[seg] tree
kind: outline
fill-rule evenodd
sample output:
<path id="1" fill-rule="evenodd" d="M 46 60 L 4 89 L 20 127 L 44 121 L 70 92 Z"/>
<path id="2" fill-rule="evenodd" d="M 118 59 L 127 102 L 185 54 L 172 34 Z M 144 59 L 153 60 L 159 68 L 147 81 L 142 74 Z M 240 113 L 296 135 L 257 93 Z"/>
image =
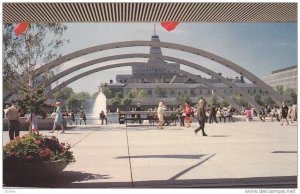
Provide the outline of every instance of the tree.
<path id="1" fill-rule="evenodd" d="M 294 89 L 290 88 L 287 88 L 285 91 L 285 95 L 292 97 L 291 98 L 291 103 L 293 104 L 297 104 L 297 94 Z"/>
<path id="2" fill-rule="evenodd" d="M 95 99 L 96 99 L 99 93 L 100 92 L 96 92 L 92 94 L 92 98 Z"/>
<path id="3" fill-rule="evenodd" d="M 234 95 L 233 97 L 233 101 L 234 100 L 236 104 L 242 107 L 246 107 L 249 106 L 249 103 L 245 100 L 246 99 L 241 96 L 237 94 L 238 95 Z"/>
<path id="4" fill-rule="evenodd" d="M 29 109 L 30 113 L 35 113 L 42 116 L 46 117 L 46 114 L 44 110 L 42 110 L 48 106 L 43 102 L 45 101 L 43 88 L 39 87 L 38 89 L 34 90 L 34 93 L 26 93 L 22 94 L 22 98 L 20 99 L 18 99 L 18 105 L 20 109 L 21 115 L 25 115 Z"/>
<path id="5" fill-rule="evenodd" d="M 106 96 L 107 99 L 110 99 L 114 97 L 112 92 L 109 87 L 105 86 L 101 86 L 103 87 L 100 89 L 102 89 L 102 93 Z"/>
<path id="6" fill-rule="evenodd" d="M 109 105 L 113 107 L 116 107 L 120 105 L 121 101 L 119 98 L 114 97 L 114 98 L 109 99 L 108 104 Z"/>
<path id="7" fill-rule="evenodd" d="M 84 101 L 90 98 L 90 94 L 87 92 L 81 92 L 77 94 L 75 95 L 77 95 L 77 99 L 79 100 L 83 100 Z"/>
<path id="8" fill-rule="evenodd" d="M 34 85 L 33 82 L 37 75 L 34 75 L 34 70 L 39 67 L 59 57 L 61 52 L 62 46 L 69 41 L 63 38 L 63 34 L 67 28 L 65 25 L 52 23 L 31 23 L 28 27 L 26 31 L 17 37 L 13 32 L 14 24 L 4 24 L 3 43 L 4 47 L 3 52 L 3 56 L 4 76 L 7 81 L 10 88 L 15 89 L 16 92 L 24 90 L 30 93 Z M 49 77 L 53 76 L 55 71 L 58 68 L 55 68 L 43 73 L 43 79 L 39 85 L 45 85 Z"/>
<path id="9" fill-rule="evenodd" d="M 136 98 L 138 94 L 138 92 L 136 88 L 132 88 L 132 90 L 131 88 L 128 94 L 129 97 L 132 98 Z"/>
<path id="10" fill-rule="evenodd" d="M 31 110 L 33 106 L 41 107 L 39 102 L 33 103 L 28 102 L 38 98 L 32 94 L 41 95 L 40 90 L 44 90 L 48 84 L 49 78 L 53 76 L 59 67 L 49 69 L 40 75 L 35 75 L 35 70 L 45 64 L 57 58 L 61 55 L 61 49 L 68 40 L 63 38 L 63 34 L 67 29 L 66 25 L 53 23 L 30 23 L 26 31 L 16 37 L 13 31 L 15 24 L 3 24 L 3 79 L 7 81 L 3 82 L 6 84 L 5 88 L 7 88 L 20 96 L 21 104 Z M 33 99 L 28 100 L 28 96 Z"/>
<path id="11" fill-rule="evenodd" d="M 218 99 L 216 95 L 214 94 L 212 94 L 212 95 L 208 102 L 208 105 L 212 105 L 219 106 Z"/>
<path id="12" fill-rule="evenodd" d="M 220 101 L 219 105 L 220 103 L 220 107 L 228 107 L 229 105 L 229 104 L 224 98 Z"/>
<path id="13" fill-rule="evenodd" d="M 179 104 L 183 104 L 187 101 L 191 102 L 190 101 L 190 98 L 187 96 L 189 95 L 183 94 L 176 96 L 176 100 Z"/>
<path id="14" fill-rule="evenodd" d="M 255 101 L 261 106 L 265 106 L 264 102 L 262 100 L 262 96 L 258 94 L 257 93 L 254 97 Z"/>
<path id="15" fill-rule="evenodd" d="M 273 99 L 269 96 L 264 96 L 262 102 L 263 100 L 263 102 L 265 106 L 270 105 L 275 105 L 276 104 Z"/>
<path id="16" fill-rule="evenodd" d="M 138 98 L 147 98 L 148 96 L 146 90 L 142 89 L 138 91 Z"/>
<path id="17" fill-rule="evenodd" d="M 121 92 L 116 92 L 114 96 L 118 98 L 123 98 L 123 93 Z"/>
<path id="18" fill-rule="evenodd" d="M 121 105 L 125 107 L 126 107 L 130 105 L 132 100 L 129 98 L 127 97 L 121 100 Z"/>
<path id="19" fill-rule="evenodd" d="M 81 101 L 75 98 L 77 97 L 73 95 L 73 96 L 70 97 L 66 102 L 67 108 L 70 109 L 80 109 L 81 107 Z"/>
<path id="20" fill-rule="evenodd" d="M 161 97 L 163 96 L 163 92 L 160 86 L 156 85 L 156 86 L 154 90 L 156 96 L 160 98 Z"/>
<path id="21" fill-rule="evenodd" d="M 57 99 L 62 99 L 66 100 L 71 97 L 72 94 L 74 94 L 74 92 L 72 88 L 67 86 L 65 86 L 65 87 L 58 91 L 53 94 L 53 96 Z"/>
<path id="22" fill-rule="evenodd" d="M 278 85 L 275 87 L 277 92 L 281 95 L 284 95 L 284 87 L 282 85 Z"/>

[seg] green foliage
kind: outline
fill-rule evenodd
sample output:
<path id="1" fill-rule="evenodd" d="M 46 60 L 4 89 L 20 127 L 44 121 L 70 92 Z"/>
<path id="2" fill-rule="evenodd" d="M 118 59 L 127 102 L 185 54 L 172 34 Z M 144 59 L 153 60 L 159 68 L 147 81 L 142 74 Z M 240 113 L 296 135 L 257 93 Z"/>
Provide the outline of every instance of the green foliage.
<path id="1" fill-rule="evenodd" d="M 14 140 L 10 142 L 3 147 L 3 156 L 4 162 L 12 160 L 31 161 L 53 161 L 60 160 L 64 161 L 68 163 L 75 162 L 75 159 L 72 152 L 70 150 L 70 144 L 60 143 L 54 135 L 50 138 L 40 135 L 34 133 L 32 134 L 28 134 Z"/>
<path id="2" fill-rule="evenodd" d="M 281 95 L 284 95 L 284 87 L 282 85 L 278 85 L 275 87 L 277 92 Z"/>
<path id="3" fill-rule="evenodd" d="M 146 90 L 142 89 L 138 91 L 138 98 L 147 98 L 148 96 Z"/>
<path id="4" fill-rule="evenodd" d="M 71 97 L 72 94 L 74 94 L 74 92 L 72 88 L 67 86 L 65 86 L 65 87 L 58 91 L 53 94 L 53 96 L 57 99 L 63 99 L 65 100 Z"/>
<path id="5" fill-rule="evenodd" d="M 291 103 L 293 104 L 297 104 L 297 94 L 294 89 L 290 88 L 287 88 L 285 91 L 285 95 L 292 97 L 291 98 Z"/>
<path id="6" fill-rule="evenodd" d="M 102 92 L 106 97 L 108 99 L 110 99 L 114 97 L 112 91 L 106 86 L 102 86 L 101 90 L 102 88 Z"/>
<path id="7" fill-rule="evenodd" d="M 125 98 L 121 100 L 121 105 L 126 107 L 130 105 L 132 101 L 129 97 Z"/>
<path id="8" fill-rule="evenodd" d="M 233 101 L 234 100 L 236 104 L 242 107 L 246 107 L 250 105 L 249 104 L 246 99 L 241 96 L 237 94 L 238 95 L 234 95 L 233 97 Z"/>
<path id="9" fill-rule="evenodd" d="M 121 103 L 121 102 L 120 98 L 117 98 L 115 97 L 108 100 L 108 105 L 114 107 L 116 107 L 120 105 Z"/>
<path id="10" fill-rule="evenodd" d="M 130 98 L 136 98 L 138 94 L 138 90 L 135 88 L 131 88 L 133 89 L 130 89 L 128 96 Z"/>
<path id="11" fill-rule="evenodd" d="M 219 106 L 219 104 L 217 96 L 214 94 L 212 94 L 212 95 L 208 102 L 208 105 L 212 105 Z"/>
<path id="12" fill-rule="evenodd" d="M 189 101 L 191 101 L 188 95 L 184 94 L 182 94 L 177 96 L 176 95 L 176 99 L 179 104 L 183 104 L 187 101 L 191 102 Z"/>
<path id="13" fill-rule="evenodd" d="M 21 90 L 26 90 L 30 93 L 30 87 L 32 87 L 32 83 L 35 76 L 34 71 L 39 67 L 61 56 L 61 48 L 69 41 L 63 38 L 63 33 L 67 30 L 67 26 L 59 23 L 30 23 L 25 32 L 16 37 L 13 29 L 16 24 L 8 23 L 3 25 L 3 68 L 4 66 L 3 76 L 9 88 L 13 90 L 17 93 Z M 43 74 L 43 79 L 40 85 L 45 85 L 50 77 L 52 77 L 57 68 L 48 69 Z"/>
<path id="14" fill-rule="evenodd" d="M 95 99 L 96 99 L 99 93 L 100 92 L 96 92 L 92 94 L 92 98 Z"/>
<path id="15" fill-rule="evenodd" d="M 159 98 L 163 96 L 163 92 L 161 88 L 159 87 L 161 86 L 156 85 L 155 90 L 154 88 L 154 92 L 157 98 L 158 96 Z"/>
<path id="16" fill-rule="evenodd" d="M 66 104 L 69 109 L 80 109 L 84 107 L 85 107 L 86 100 L 90 98 L 90 94 L 87 92 L 81 92 L 79 93 L 72 93 L 72 95 L 67 99 Z"/>
<path id="17" fill-rule="evenodd" d="M 262 101 L 264 105 L 264 106 L 271 105 L 275 105 L 276 104 L 273 99 L 269 96 L 264 96 L 262 100 Z"/>
<path id="18" fill-rule="evenodd" d="M 48 106 L 43 102 L 45 102 L 44 91 L 43 93 L 43 88 L 40 87 L 36 89 L 29 93 L 25 92 L 20 93 L 20 97 L 17 101 L 21 114 L 22 115 L 26 114 L 28 110 L 31 113 L 35 113 L 42 116 L 46 117 L 44 109 L 45 108 Z"/>
<path id="19" fill-rule="evenodd" d="M 123 93 L 121 92 L 116 92 L 114 95 L 114 97 L 121 98 L 123 98 Z"/>
<path id="20" fill-rule="evenodd" d="M 90 94 L 87 92 L 82 92 L 78 93 L 74 96 L 76 96 L 76 99 L 85 101 L 86 100 L 90 98 Z"/>
<path id="21" fill-rule="evenodd" d="M 254 98 L 257 103 L 261 106 L 265 106 L 265 104 L 262 99 L 262 96 L 258 94 L 254 95 Z"/>
<path id="22" fill-rule="evenodd" d="M 229 105 L 229 103 L 224 99 L 222 99 L 219 104 L 220 107 L 228 107 Z"/>
<path id="23" fill-rule="evenodd" d="M 78 100 L 74 94 L 72 97 L 71 95 L 71 97 L 67 99 L 66 104 L 68 109 L 74 109 L 72 110 L 76 109 L 80 109 L 81 107 L 81 101 L 79 99 Z"/>
<path id="24" fill-rule="evenodd" d="M 47 85 L 50 78 L 53 77 L 55 72 L 59 67 L 48 69 L 40 75 L 35 75 L 35 70 L 45 64 L 61 56 L 61 49 L 68 40 L 63 38 L 63 34 L 67 28 L 65 25 L 57 23 L 30 23 L 25 32 L 16 37 L 13 29 L 16 24 L 8 23 L 3 25 L 3 72 L 4 88 L 9 90 L 20 96 L 18 104 L 23 112 L 27 110 L 34 111 L 39 111 L 45 106 L 44 102 L 43 93 Z"/>

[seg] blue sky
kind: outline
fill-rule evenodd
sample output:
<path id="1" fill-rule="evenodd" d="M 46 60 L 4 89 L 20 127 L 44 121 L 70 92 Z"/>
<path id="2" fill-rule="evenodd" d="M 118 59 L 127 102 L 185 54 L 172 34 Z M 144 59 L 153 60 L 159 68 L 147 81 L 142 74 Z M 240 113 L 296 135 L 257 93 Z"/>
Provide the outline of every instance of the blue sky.
<path id="1" fill-rule="evenodd" d="M 65 46 L 63 50 L 63 55 L 82 49 L 93 46 L 121 41 L 138 40 L 150 40 L 154 30 L 154 24 L 156 25 L 156 32 L 159 36 L 161 41 L 182 44 L 198 48 L 218 55 L 238 64 L 253 73 L 260 77 L 269 74 L 273 71 L 282 68 L 297 65 L 297 23 L 180 23 L 175 30 L 169 32 L 162 28 L 159 23 L 73 23 L 69 23 L 65 38 L 69 39 L 70 43 Z M 123 68 L 113 69 L 92 74 L 69 85 L 76 92 L 86 91 L 90 93 L 97 92 L 99 83 L 109 82 L 110 78 L 114 80 L 117 74 L 131 74 L 131 67 L 125 67 Z M 222 72 L 225 77 L 234 77 L 239 75 L 234 72 L 224 68 L 218 64 L 201 57 L 190 54 L 163 48 L 163 54 L 177 57 L 197 63 L 207 67 L 217 72 Z M 90 60 L 101 57 L 106 56 L 128 53 L 149 53 L 149 47 L 136 47 L 111 50 L 96 53 L 72 60 L 65 64 L 62 69 Z M 72 74 L 61 80 L 58 83 L 73 76 L 88 70 L 99 66 L 100 64 L 82 70 Z M 185 67 L 181 68 L 195 74 L 205 75 L 192 69 Z M 134 60 L 118 60 L 117 63 L 124 61 L 128 62 Z M 133 61 L 146 61 L 136 59 Z M 112 64 L 112 62 L 104 64 Z"/>

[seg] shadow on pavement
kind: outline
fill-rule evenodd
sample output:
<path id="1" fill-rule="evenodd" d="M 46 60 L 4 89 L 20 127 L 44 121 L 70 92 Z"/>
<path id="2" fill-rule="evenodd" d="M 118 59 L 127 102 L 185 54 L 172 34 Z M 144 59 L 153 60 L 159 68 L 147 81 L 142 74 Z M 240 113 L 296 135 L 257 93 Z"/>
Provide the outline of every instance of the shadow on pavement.
<path id="1" fill-rule="evenodd" d="M 297 153 L 297 151 L 274 151 L 271 153 L 277 153 L 275 154 L 280 153 L 286 153 L 284 154 L 288 153 L 286 154 L 291 153 Z"/>
<path id="2" fill-rule="evenodd" d="M 100 184 L 101 180 L 107 179 L 111 179 L 109 175 L 103 175 L 88 173 L 76 171 L 63 171 L 55 176 L 47 177 L 35 177 L 37 178 L 31 177 L 28 178 L 24 177 L 20 177 L 19 179 L 9 180 L 4 180 L 3 183 L 4 187 L 16 187 L 47 188 L 66 188 L 71 187 L 72 182 L 73 183 L 78 183 L 88 181 L 96 181 Z"/>
<path id="3" fill-rule="evenodd" d="M 130 156 L 131 157 L 130 158 L 134 159 L 143 158 L 167 158 L 184 159 L 199 159 L 204 156 L 206 155 L 138 155 L 136 156 Z M 129 157 L 129 156 L 120 156 L 118 157 L 114 158 L 116 159 L 128 159 Z"/>

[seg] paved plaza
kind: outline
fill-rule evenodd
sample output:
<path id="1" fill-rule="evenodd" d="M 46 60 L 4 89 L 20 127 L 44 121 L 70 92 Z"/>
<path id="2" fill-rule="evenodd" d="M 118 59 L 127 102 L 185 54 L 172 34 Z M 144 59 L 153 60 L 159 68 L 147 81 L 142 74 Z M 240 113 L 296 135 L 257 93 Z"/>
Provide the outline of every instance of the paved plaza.
<path id="1" fill-rule="evenodd" d="M 203 137 L 200 132 L 196 136 L 193 131 L 198 125 L 194 121 L 191 128 L 186 128 L 178 126 L 168 126 L 161 130 L 151 126 L 127 127 L 123 125 L 115 124 L 92 126 L 75 126 L 68 129 L 65 134 L 59 134 L 56 130 L 55 134 L 61 141 L 70 143 L 76 159 L 75 163 L 68 165 L 62 173 L 56 177 L 39 183 L 35 182 L 30 186 L 48 188 L 79 188 L 150 187 L 210 187 L 214 188 L 235 187 L 239 188 L 256 187 L 297 187 L 297 123 L 281 126 L 279 122 L 246 122 L 240 121 L 232 123 L 220 123 L 206 124 L 207 137 Z M 6 130 L 3 134 L 3 143 L 8 142 L 8 134 Z M 52 136 L 48 131 L 42 131 L 43 135 Z M 22 130 L 21 135 L 26 134 Z"/>

